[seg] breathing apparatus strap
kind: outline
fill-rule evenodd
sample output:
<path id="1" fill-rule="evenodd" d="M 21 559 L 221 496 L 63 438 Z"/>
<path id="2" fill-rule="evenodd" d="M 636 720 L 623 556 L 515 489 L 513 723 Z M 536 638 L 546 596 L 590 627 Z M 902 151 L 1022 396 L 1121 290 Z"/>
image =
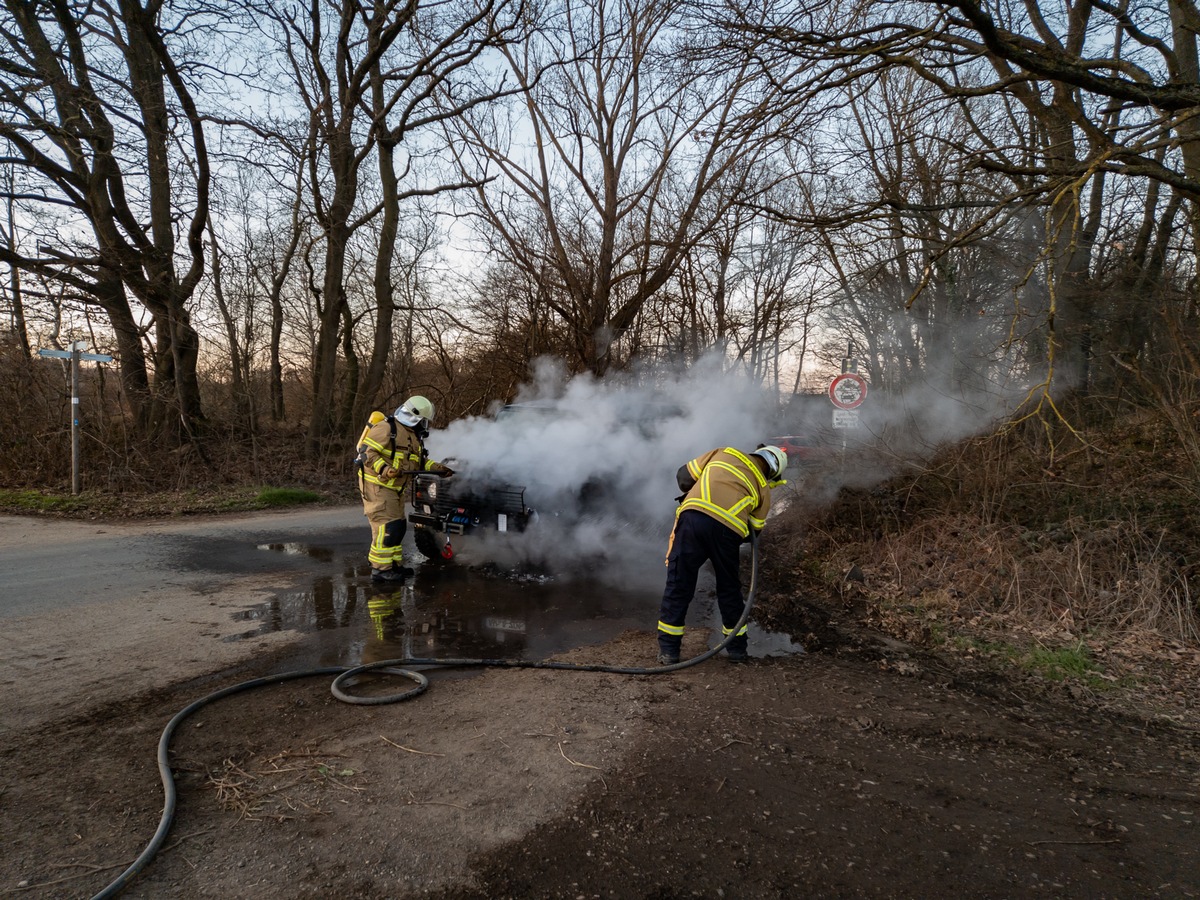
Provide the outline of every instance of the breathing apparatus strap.
<path id="1" fill-rule="evenodd" d="M 389 425 L 390 454 L 394 462 L 396 443 L 396 422 L 394 416 L 377 412 L 372 414 L 370 421 L 364 428 L 356 448 L 359 455 L 356 461 L 356 465 L 359 482 L 360 497 L 365 501 L 365 449 L 364 444 L 372 426 L 382 420 L 386 420 Z M 382 414 L 382 419 L 374 418 Z"/>

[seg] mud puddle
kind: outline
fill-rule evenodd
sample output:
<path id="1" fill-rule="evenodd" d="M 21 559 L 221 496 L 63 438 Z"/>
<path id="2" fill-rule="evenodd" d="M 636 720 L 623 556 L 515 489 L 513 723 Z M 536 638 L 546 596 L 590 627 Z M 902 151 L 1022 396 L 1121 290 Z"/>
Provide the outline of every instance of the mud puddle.
<path id="1" fill-rule="evenodd" d="M 348 666 L 388 659 L 423 657 L 530 660 L 544 659 L 578 647 L 603 643 L 630 629 L 652 630 L 657 617 L 658 593 L 644 589 L 625 589 L 585 578 L 502 570 L 493 566 L 447 565 L 417 562 L 415 575 L 401 584 L 372 582 L 360 553 L 345 554 L 333 547 L 301 542 L 260 544 L 259 551 L 305 557 L 323 564 L 326 574 L 315 575 L 310 584 L 277 595 L 236 615 L 248 627 L 226 640 L 247 640 L 266 633 L 292 630 L 306 635 L 286 661 L 297 666 Z M 804 652 L 788 635 L 766 633 L 751 625 L 751 653 L 759 657 Z M 720 638 L 712 602 L 701 588 L 689 619 L 689 626 L 716 625 L 712 644 Z M 647 643 L 647 664 L 651 664 L 655 647 Z"/>

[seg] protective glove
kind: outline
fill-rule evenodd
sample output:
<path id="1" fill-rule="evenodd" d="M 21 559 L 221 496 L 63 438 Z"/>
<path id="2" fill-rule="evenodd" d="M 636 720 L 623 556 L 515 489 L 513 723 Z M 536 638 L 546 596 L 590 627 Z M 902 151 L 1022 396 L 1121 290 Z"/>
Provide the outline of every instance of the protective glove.
<path id="1" fill-rule="evenodd" d="M 383 475 L 386 480 L 391 480 L 395 478 L 400 474 L 399 470 L 390 466 L 384 469 Z"/>
<path id="2" fill-rule="evenodd" d="M 429 470 L 435 474 L 442 477 L 447 477 L 455 474 L 453 469 L 440 462 L 434 462 L 429 465 Z"/>

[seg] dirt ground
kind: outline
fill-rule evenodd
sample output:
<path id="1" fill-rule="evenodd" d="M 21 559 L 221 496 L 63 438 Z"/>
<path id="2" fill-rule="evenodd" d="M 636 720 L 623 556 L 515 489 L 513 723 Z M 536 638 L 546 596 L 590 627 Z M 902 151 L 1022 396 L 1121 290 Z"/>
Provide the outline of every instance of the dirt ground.
<path id="1" fill-rule="evenodd" d="M 1193 721 L 1113 694 L 1103 697 L 1030 679 L 1002 676 L 964 660 L 932 655 L 843 622 L 813 653 L 733 665 L 720 658 L 670 674 L 640 676 L 511 669 L 436 673 L 427 694 L 392 706 L 352 706 L 333 699 L 325 676 L 246 691 L 205 706 L 184 721 L 170 749 L 179 789 L 179 810 L 162 850 L 122 896 L 134 898 L 497 898 L 1090 897 L 1200 897 L 1200 745 Z M 0 794 L 5 849 L 0 860 L 0 894 L 37 898 L 90 897 L 118 876 L 152 838 L 163 806 L 154 752 L 165 722 L 192 701 L 220 688 L 279 670 L 287 639 L 274 635 L 233 669 L 219 636 L 226 617 L 220 607 L 183 618 L 166 605 L 149 631 L 170 629 L 177 648 L 192 643 L 168 689 L 139 680 L 136 647 L 90 652 L 87 667 L 118 673 L 90 680 L 82 697 L 71 652 L 87 642 L 86 622 L 73 639 L 48 636 L 53 622 L 30 618 L 6 626 L 5 655 L 37 649 L 47 664 L 29 668 L 38 702 L 12 703 L 19 671 L 5 669 Z M 645 631 L 569 654 L 564 661 L 644 666 L 653 658 L 653 635 Z"/>

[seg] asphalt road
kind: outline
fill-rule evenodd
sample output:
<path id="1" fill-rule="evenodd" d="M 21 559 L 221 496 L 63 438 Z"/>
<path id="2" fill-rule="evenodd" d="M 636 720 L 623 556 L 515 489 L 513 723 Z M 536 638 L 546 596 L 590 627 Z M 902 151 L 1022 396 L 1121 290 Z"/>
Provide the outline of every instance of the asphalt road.
<path id="1" fill-rule="evenodd" d="M 361 548 L 364 558 L 370 532 L 358 505 L 123 524 L 83 522 L 0 515 L 0 618 L 37 615 L 70 609 L 87 604 L 134 598 L 168 587 L 205 592 L 206 586 L 231 576 L 275 573 L 302 578 L 327 567 L 332 555 L 349 554 Z"/>

